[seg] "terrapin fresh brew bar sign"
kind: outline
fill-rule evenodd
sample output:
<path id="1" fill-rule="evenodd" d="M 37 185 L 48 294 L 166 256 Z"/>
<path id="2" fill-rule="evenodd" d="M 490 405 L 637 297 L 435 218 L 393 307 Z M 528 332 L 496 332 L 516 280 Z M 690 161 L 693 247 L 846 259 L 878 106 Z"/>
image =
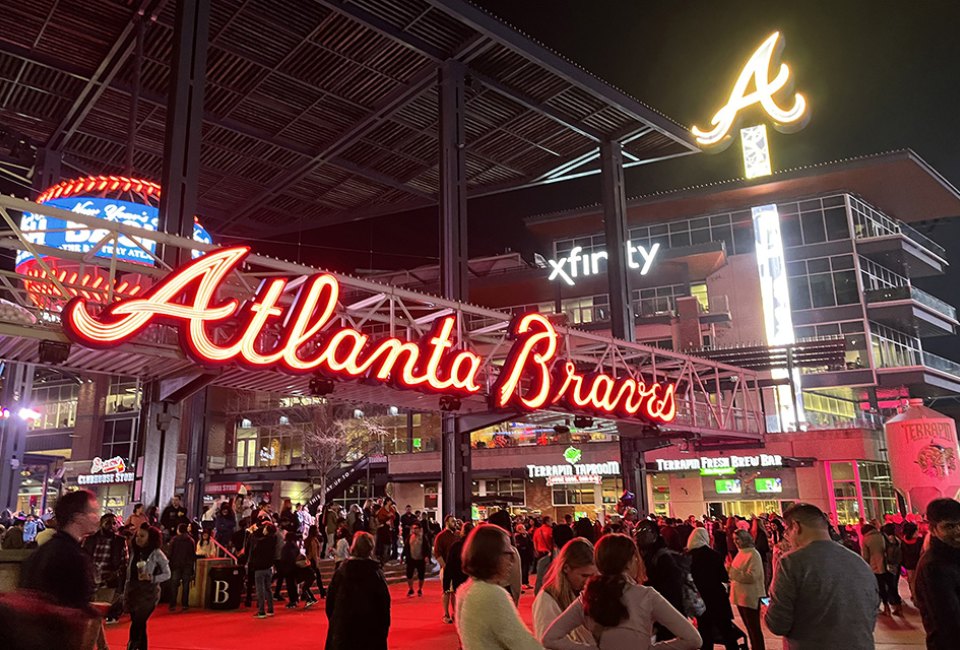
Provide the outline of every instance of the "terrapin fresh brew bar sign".
<path id="1" fill-rule="evenodd" d="M 279 369 L 292 373 L 317 373 L 339 380 L 358 380 L 457 397 L 467 397 L 481 393 L 483 358 L 454 339 L 456 315 L 436 319 L 431 332 L 418 341 L 391 338 L 375 339 L 355 328 L 337 326 L 339 283 L 333 275 L 320 273 L 297 279 L 274 277 L 264 279 L 255 295 L 244 301 L 221 295 L 221 290 L 251 249 L 239 245 L 214 251 L 172 272 L 142 296 L 123 299 L 105 307 L 83 296 L 73 298 L 61 313 L 65 331 L 76 342 L 92 348 L 112 348 L 133 339 L 152 323 L 167 322 L 178 329 L 185 352 L 201 365 L 237 363 L 253 369 Z M 675 384 L 647 382 L 640 378 L 581 372 L 573 361 L 558 358 L 560 338 L 548 318 L 535 312 L 517 316 L 511 325 L 512 346 L 488 393 L 492 408 L 534 410 L 553 407 L 656 422 L 671 422 L 676 416 Z M 281 300 L 292 281 L 300 286 L 291 302 Z M 231 333 L 217 336 L 215 326 Z"/>

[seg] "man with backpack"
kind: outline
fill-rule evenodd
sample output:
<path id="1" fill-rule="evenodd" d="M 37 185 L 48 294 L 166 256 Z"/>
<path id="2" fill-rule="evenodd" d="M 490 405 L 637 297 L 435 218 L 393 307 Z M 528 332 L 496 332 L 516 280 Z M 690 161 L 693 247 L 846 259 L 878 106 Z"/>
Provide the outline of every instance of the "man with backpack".
<path id="1" fill-rule="evenodd" d="M 673 552 L 668 548 L 662 536 L 657 522 L 650 520 L 640 521 L 635 530 L 635 539 L 643 559 L 647 577 L 646 585 L 655 589 L 676 609 L 687 616 L 698 616 L 704 613 L 705 608 L 691 576 L 689 558 Z M 671 633 L 657 625 L 657 640 L 666 640 L 672 638 Z"/>

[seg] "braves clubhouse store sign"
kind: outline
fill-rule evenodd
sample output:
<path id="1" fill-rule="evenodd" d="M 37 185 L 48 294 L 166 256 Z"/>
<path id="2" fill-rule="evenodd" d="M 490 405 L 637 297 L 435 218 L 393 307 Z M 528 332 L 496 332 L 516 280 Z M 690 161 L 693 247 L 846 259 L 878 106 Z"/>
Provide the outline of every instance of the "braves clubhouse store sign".
<path id="1" fill-rule="evenodd" d="M 250 252 L 246 246 L 218 249 L 176 270 L 142 296 L 119 301 L 105 307 L 81 297 L 73 298 L 61 314 L 66 332 L 75 341 L 88 347 L 109 348 L 133 339 L 150 324 L 163 321 L 178 328 L 185 351 L 201 365 L 219 365 L 235 362 L 254 369 L 278 368 L 291 373 L 318 373 L 337 379 L 362 379 L 404 388 L 460 397 L 481 393 L 478 377 L 484 362 L 481 356 L 453 340 L 456 316 L 438 318 L 429 334 L 418 341 L 389 338 L 374 340 L 359 330 L 335 325 L 340 286 L 334 275 L 319 273 L 305 278 L 292 302 L 280 302 L 290 278 L 265 278 L 254 296 L 245 301 L 219 296 L 220 290 Z M 573 410 L 661 422 L 673 421 L 676 413 L 675 386 L 598 373 L 582 374 L 572 361 L 557 359 L 558 335 L 547 318 L 535 312 L 518 316 L 511 325 L 513 345 L 490 392 L 491 407 L 533 410 L 558 406 Z M 214 335 L 213 325 L 233 333 L 225 337 Z"/>

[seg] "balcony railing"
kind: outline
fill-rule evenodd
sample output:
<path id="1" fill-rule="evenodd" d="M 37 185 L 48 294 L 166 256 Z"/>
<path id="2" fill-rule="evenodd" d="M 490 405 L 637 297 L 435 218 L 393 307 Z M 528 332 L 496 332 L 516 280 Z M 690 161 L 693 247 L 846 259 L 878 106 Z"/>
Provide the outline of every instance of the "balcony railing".
<path id="1" fill-rule="evenodd" d="M 923 362 L 925 366 L 951 375 L 960 379 L 960 363 L 925 351 L 923 353 Z"/>
<path id="2" fill-rule="evenodd" d="M 863 293 L 868 303 L 884 302 L 911 299 L 931 309 L 952 320 L 956 320 L 957 313 L 956 308 L 944 301 L 922 290 L 912 286 L 897 286 L 870 290 Z"/>
<path id="3" fill-rule="evenodd" d="M 942 258 L 945 256 L 945 249 L 907 224 L 891 218 L 855 197 L 851 197 L 850 200 L 857 239 L 864 239 L 894 235 L 902 235 Z"/>

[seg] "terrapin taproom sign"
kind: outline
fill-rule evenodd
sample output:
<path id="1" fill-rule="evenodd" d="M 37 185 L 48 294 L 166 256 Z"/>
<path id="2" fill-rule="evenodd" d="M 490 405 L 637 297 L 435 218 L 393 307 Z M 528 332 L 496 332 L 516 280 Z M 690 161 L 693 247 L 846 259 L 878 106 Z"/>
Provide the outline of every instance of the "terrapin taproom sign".
<path id="1" fill-rule="evenodd" d="M 141 297 L 128 298 L 104 307 L 81 296 L 69 301 L 62 313 L 65 330 L 74 341 L 92 348 L 111 348 L 131 340 L 153 323 L 166 322 L 178 328 L 185 351 L 202 366 L 238 363 L 254 369 L 279 369 L 292 373 L 320 373 L 336 379 L 363 379 L 397 387 L 459 397 L 482 393 L 480 376 L 485 359 L 454 341 L 455 315 L 438 318 L 430 333 L 417 342 L 393 337 L 375 340 L 355 328 L 336 326 L 340 284 L 334 276 L 322 273 L 296 279 L 301 286 L 291 303 L 281 302 L 291 278 L 270 278 L 263 281 L 255 295 L 245 301 L 220 295 L 230 276 L 249 254 L 249 247 L 239 246 L 214 251 L 171 273 Z M 675 385 L 646 382 L 642 379 L 581 372 L 572 361 L 558 359 L 559 337 L 547 317 L 530 312 L 515 319 L 510 328 L 514 343 L 489 392 L 493 408 L 535 410 L 557 406 L 591 413 L 661 422 L 671 422 L 676 416 Z M 219 336 L 214 328 L 231 333 Z"/>

